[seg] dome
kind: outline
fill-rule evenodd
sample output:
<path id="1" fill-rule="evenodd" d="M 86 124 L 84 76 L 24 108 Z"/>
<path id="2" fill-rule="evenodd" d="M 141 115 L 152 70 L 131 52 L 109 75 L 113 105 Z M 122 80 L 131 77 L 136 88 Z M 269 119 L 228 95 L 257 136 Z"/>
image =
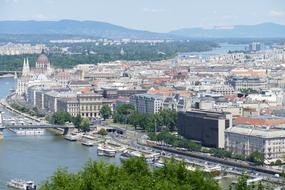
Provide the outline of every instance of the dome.
<path id="1" fill-rule="evenodd" d="M 46 68 L 48 68 L 50 63 L 49 64 L 49 60 L 47 56 L 44 52 L 43 50 L 42 52 L 38 57 L 36 63 L 36 68 L 48 69 Z"/>
<path id="2" fill-rule="evenodd" d="M 48 58 L 45 53 L 41 53 L 37 59 L 37 63 L 40 64 L 48 64 L 49 62 Z"/>

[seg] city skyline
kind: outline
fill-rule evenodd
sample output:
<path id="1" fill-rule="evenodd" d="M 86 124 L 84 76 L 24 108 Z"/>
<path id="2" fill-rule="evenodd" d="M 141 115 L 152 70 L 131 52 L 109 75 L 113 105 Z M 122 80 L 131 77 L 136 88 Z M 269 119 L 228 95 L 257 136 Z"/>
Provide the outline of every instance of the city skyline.
<path id="1" fill-rule="evenodd" d="M 172 0 L 158 0 L 154 2 L 149 0 L 143 1 L 138 1 L 124 0 L 120 1 L 108 0 L 103 2 L 97 1 L 85 0 L 81 2 L 74 0 L 69 1 L 65 0 L 58 1 L 50 0 L 34 1 L 36 0 L 0 0 L 1 4 L 0 11 L 0 20 L 60 20 L 64 19 L 85 20 L 90 20 L 106 22 L 134 29 L 146 30 L 156 32 L 168 32 L 176 29 L 197 27 L 210 28 L 216 26 L 251 25 L 266 22 L 272 22 L 280 24 L 285 24 L 285 3 L 281 0 L 276 0 L 272 1 L 266 0 L 253 0 L 249 2 L 244 0 L 238 1 L 228 1 L 224 0 L 216 1 L 203 0 L 198 2 L 182 0 L 178 3 Z"/>

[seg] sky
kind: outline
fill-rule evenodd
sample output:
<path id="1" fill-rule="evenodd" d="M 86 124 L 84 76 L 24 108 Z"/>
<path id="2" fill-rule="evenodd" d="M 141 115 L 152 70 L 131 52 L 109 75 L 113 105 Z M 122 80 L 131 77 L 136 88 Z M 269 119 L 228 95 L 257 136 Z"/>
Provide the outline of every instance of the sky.
<path id="1" fill-rule="evenodd" d="M 273 22 L 285 25 L 285 0 L 0 0 L 0 20 L 59 20 L 63 19 L 86 20 L 102 21 L 130 28 L 158 32 L 166 32 L 182 28 L 199 27 L 210 28 L 216 26 L 221 26 L 246 25 L 257 24 L 265 22 Z"/>

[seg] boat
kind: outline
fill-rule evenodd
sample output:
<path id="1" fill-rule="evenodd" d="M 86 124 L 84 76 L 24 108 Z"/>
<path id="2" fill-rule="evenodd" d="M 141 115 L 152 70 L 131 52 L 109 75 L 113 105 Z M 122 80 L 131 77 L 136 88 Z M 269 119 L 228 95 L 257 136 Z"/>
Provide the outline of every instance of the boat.
<path id="1" fill-rule="evenodd" d="M 68 134 L 64 136 L 65 139 L 71 141 L 76 141 L 80 138 L 79 137 L 78 135 Z"/>
<path id="2" fill-rule="evenodd" d="M 12 179 L 12 180 L 8 182 L 7 186 L 10 187 L 17 189 L 26 190 L 36 190 L 37 187 L 33 181 L 27 181 L 20 179 Z"/>
<path id="3" fill-rule="evenodd" d="M 141 157 L 142 155 L 142 153 L 138 151 L 133 151 L 125 150 L 125 152 L 124 150 L 120 156 L 120 160 L 124 161 L 125 160 L 126 160 L 131 157 Z"/>
<path id="4" fill-rule="evenodd" d="M 83 137 L 81 138 L 85 138 L 91 140 L 95 140 L 95 137 L 94 137 L 90 135 L 85 134 L 81 136 Z"/>
<path id="5" fill-rule="evenodd" d="M 166 165 L 161 161 L 156 161 L 152 163 L 152 166 L 158 168 L 162 168 Z"/>
<path id="6" fill-rule="evenodd" d="M 87 146 L 94 146 L 94 142 L 89 140 L 85 140 L 80 144 Z"/>
<path id="7" fill-rule="evenodd" d="M 99 145 L 97 149 L 97 154 L 100 156 L 102 156 L 115 157 L 116 153 L 116 150 L 113 149 L 105 145 Z"/>
<path id="8" fill-rule="evenodd" d="M 43 129 L 38 128 L 32 129 L 21 128 L 19 129 L 8 129 L 13 132 L 17 135 L 26 136 L 35 136 L 44 135 L 45 130 Z"/>

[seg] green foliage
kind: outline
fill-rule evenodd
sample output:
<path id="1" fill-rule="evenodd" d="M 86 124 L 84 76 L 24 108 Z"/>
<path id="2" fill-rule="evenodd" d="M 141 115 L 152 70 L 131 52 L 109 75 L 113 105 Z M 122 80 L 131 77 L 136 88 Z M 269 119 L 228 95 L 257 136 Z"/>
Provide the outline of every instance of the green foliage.
<path id="1" fill-rule="evenodd" d="M 254 163 L 258 165 L 259 165 L 263 164 L 264 160 L 263 156 L 262 154 L 258 152 L 254 152 L 250 155 L 247 158 L 245 155 L 237 154 L 232 153 L 220 148 L 211 148 L 209 152 L 210 153 L 214 156 L 216 157 L 223 158 L 231 158 L 244 161 L 249 161 Z M 274 166 L 274 163 L 273 164 Z"/>
<path id="2" fill-rule="evenodd" d="M 264 155 L 261 153 L 257 151 L 255 151 L 251 153 L 248 158 L 248 161 L 250 161 L 256 164 L 257 165 L 262 165 L 264 162 Z"/>
<path id="3" fill-rule="evenodd" d="M 259 93 L 255 90 L 250 88 L 243 88 L 245 89 L 240 89 L 241 94 L 242 93 L 249 94 L 254 94 Z"/>
<path id="4" fill-rule="evenodd" d="M 15 109 L 23 113 L 26 113 L 32 116 L 42 117 L 46 116 L 44 114 L 39 111 L 36 107 L 30 108 L 22 106 L 19 105 L 15 103 L 11 103 L 11 105 L 10 106 Z"/>
<path id="5" fill-rule="evenodd" d="M 217 148 L 212 148 L 210 152 L 215 156 L 220 158 L 229 157 L 229 158 L 232 157 L 232 153 L 224 150 L 225 149 Z"/>
<path id="6" fill-rule="evenodd" d="M 71 122 L 72 120 L 72 116 L 67 112 L 55 112 L 55 113 L 47 118 L 48 122 L 52 124 L 59 125 L 63 125 L 67 122 Z"/>
<path id="7" fill-rule="evenodd" d="M 109 118 L 111 116 L 112 112 L 110 107 L 106 105 L 103 105 L 100 110 L 100 114 L 103 118 L 105 120 Z"/>
<path id="8" fill-rule="evenodd" d="M 72 123 L 74 124 L 75 128 L 80 129 L 80 124 L 82 119 L 81 115 L 78 114 L 77 116 L 72 118 Z"/>
<path id="9" fill-rule="evenodd" d="M 272 188 L 265 188 L 265 187 L 260 180 L 258 183 L 259 184 L 254 183 L 250 184 L 247 184 L 247 180 L 249 179 L 249 176 L 245 174 L 241 175 L 238 179 L 238 180 L 237 184 L 236 184 L 234 189 L 237 190 L 263 190 L 267 189 L 268 190 Z"/>
<path id="10" fill-rule="evenodd" d="M 116 108 L 116 110 L 113 115 L 113 121 L 117 123 L 128 123 L 130 116 L 134 111 L 134 107 L 130 104 L 119 104 Z"/>
<path id="11" fill-rule="evenodd" d="M 279 166 L 282 165 L 282 161 L 279 159 L 275 161 L 275 165 Z"/>
<path id="12" fill-rule="evenodd" d="M 162 130 L 163 129 L 170 131 L 176 131 L 177 113 L 175 110 L 162 110 L 158 113 L 154 114 L 150 113 L 141 113 L 135 112 L 133 106 L 129 104 L 122 104 L 117 107 L 115 112 L 113 116 L 113 121 L 119 123 L 131 124 L 132 125 L 136 128 L 141 128 L 139 129 L 145 130 L 149 132 L 157 132 Z"/>
<path id="13" fill-rule="evenodd" d="M 90 130 L 90 120 L 87 118 L 83 118 L 79 115 L 78 115 L 75 117 L 71 116 L 68 112 L 55 112 L 55 113 L 50 116 L 49 116 L 46 118 L 49 123 L 52 124 L 59 125 L 63 125 L 67 122 L 72 122 L 76 128 L 85 132 Z"/>
<path id="14" fill-rule="evenodd" d="M 184 163 L 173 160 L 167 161 L 164 168 L 160 168 L 150 169 L 143 158 L 131 158 L 126 161 L 120 167 L 103 163 L 102 162 L 90 161 L 86 164 L 82 171 L 75 173 L 71 173 L 64 170 L 59 170 L 47 181 L 39 188 L 42 190 L 117 190 L 171 190 L 175 189 L 186 190 L 219 190 L 221 189 L 215 180 L 210 176 L 200 171 L 191 171 L 187 170 Z"/>
<path id="15" fill-rule="evenodd" d="M 90 122 L 89 118 L 82 118 L 82 119 L 80 123 L 80 129 L 84 132 L 90 131 Z"/>
<path id="16" fill-rule="evenodd" d="M 98 46 L 93 43 L 72 44 L 68 44 L 69 50 L 73 54 L 65 54 L 58 52 L 54 50 L 48 55 L 51 62 L 53 66 L 63 68 L 70 68 L 78 64 L 96 64 L 100 62 L 107 62 L 119 60 L 130 60 L 153 61 L 157 61 L 172 58 L 179 52 L 189 52 L 206 51 L 211 49 L 217 45 L 213 42 L 199 41 L 193 41 L 191 42 L 178 42 L 162 43 L 152 44 L 132 43 L 117 45 L 110 46 L 106 46 L 101 44 Z M 10 71 L 21 70 L 24 58 L 29 58 L 32 67 L 34 66 L 36 59 L 38 55 L 34 54 L 35 55 L 0 56 L 0 70 L 8 70 Z M 57 44 L 59 48 L 66 47 L 66 44 Z M 123 47 L 125 54 L 120 53 Z"/>
<path id="17" fill-rule="evenodd" d="M 249 190 L 249 188 L 247 184 L 247 180 L 250 178 L 248 176 L 243 174 L 240 178 L 239 176 L 238 182 L 236 186 L 236 190 Z"/>
<path id="18" fill-rule="evenodd" d="M 164 131 L 157 134 L 157 135 L 154 133 L 149 133 L 149 138 L 152 140 L 163 142 L 169 145 L 175 146 L 178 147 L 185 148 L 189 150 L 196 151 L 201 151 L 202 146 L 201 145 L 194 142 L 190 140 L 179 137 L 167 131 Z"/>
<path id="19" fill-rule="evenodd" d="M 107 131 L 103 128 L 102 128 L 98 131 L 98 135 L 99 134 L 103 136 L 106 136 L 107 135 Z"/>

